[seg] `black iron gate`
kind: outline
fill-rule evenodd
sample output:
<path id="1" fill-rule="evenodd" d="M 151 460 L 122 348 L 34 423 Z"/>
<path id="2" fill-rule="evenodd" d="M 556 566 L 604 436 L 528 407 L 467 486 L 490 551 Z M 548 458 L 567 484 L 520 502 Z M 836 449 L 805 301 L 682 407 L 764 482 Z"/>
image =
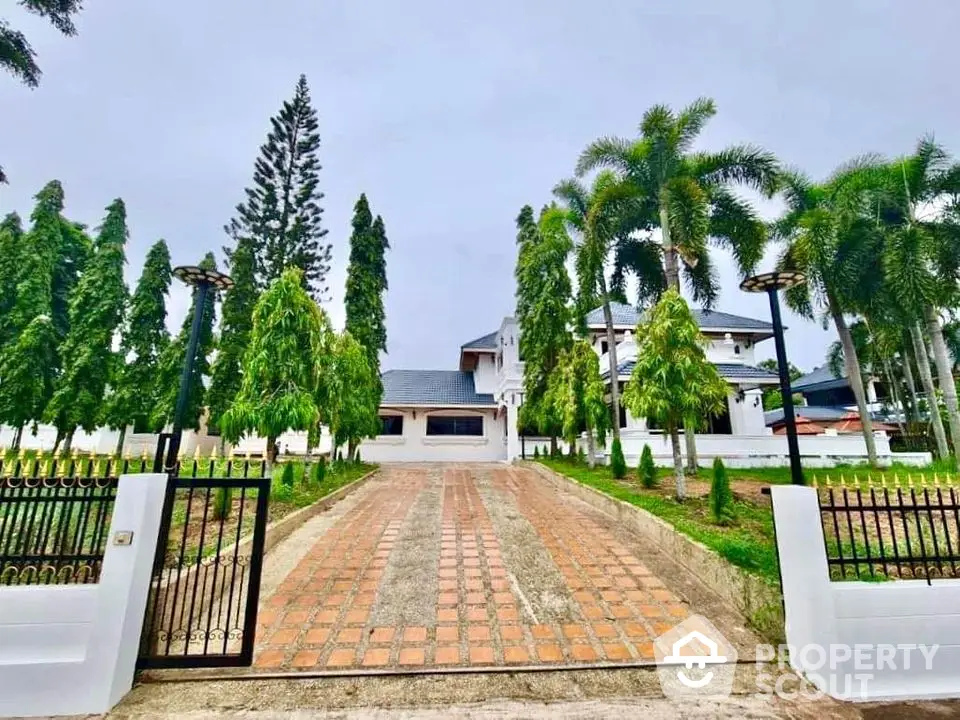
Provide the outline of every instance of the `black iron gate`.
<path id="1" fill-rule="evenodd" d="M 192 475 L 170 474 L 137 667 L 142 669 L 246 666 L 252 663 L 269 500 L 270 480 L 262 463 L 223 463 L 226 477 L 214 477 L 216 463 L 210 462 L 205 469 L 194 462 Z"/>

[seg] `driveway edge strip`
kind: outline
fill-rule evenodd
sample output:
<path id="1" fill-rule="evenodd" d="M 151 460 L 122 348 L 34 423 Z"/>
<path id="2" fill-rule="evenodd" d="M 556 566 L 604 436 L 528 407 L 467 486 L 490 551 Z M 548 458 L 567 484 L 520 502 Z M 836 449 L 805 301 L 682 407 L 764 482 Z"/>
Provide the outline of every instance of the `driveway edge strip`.
<path id="1" fill-rule="evenodd" d="M 777 588 L 729 563 L 711 549 L 679 532 L 669 523 L 643 509 L 612 497 L 535 462 L 523 462 L 521 466 L 532 470 L 545 480 L 562 491 L 570 492 L 595 509 L 617 518 L 625 527 L 653 541 L 667 556 L 690 572 L 759 630 L 770 635 L 771 627 L 770 613 L 779 618 L 779 632 L 783 634 L 782 597 Z"/>

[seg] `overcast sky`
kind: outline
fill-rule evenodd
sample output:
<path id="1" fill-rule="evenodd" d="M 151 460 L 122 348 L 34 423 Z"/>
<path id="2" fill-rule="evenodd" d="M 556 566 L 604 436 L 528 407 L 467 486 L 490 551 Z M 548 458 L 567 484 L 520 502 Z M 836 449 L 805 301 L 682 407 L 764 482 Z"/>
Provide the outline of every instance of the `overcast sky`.
<path id="1" fill-rule="evenodd" d="M 460 344 L 492 330 L 513 310 L 514 220 L 522 204 L 543 205 L 554 183 L 572 172 L 579 150 L 600 134 L 633 135 L 644 110 L 656 102 L 679 107 L 704 94 L 714 98 L 720 111 L 701 138 L 704 149 L 742 142 L 758 143 L 817 178 L 862 152 L 904 153 L 923 132 L 932 131 L 953 151 L 960 149 L 960 98 L 956 90 L 960 4 L 949 2 L 813 1 L 488 0 L 484 2 L 364 0 L 87 0 L 76 38 L 65 38 L 41 22 L 5 5 L 5 17 L 29 34 L 44 74 L 36 91 L 0 74 L 0 160 L 11 181 L 0 189 L 0 212 L 30 213 L 33 195 L 51 178 L 64 182 L 68 217 L 96 226 L 113 197 L 125 199 L 129 216 L 128 281 L 134 284 L 149 244 L 166 237 L 175 263 L 192 263 L 224 244 L 223 227 L 250 181 L 254 159 L 273 115 L 305 72 L 320 116 L 323 207 L 335 255 L 328 312 L 339 327 L 343 320 L 342 297 L 352 207 L 362 191 L 385 220 L 389 238 L 387 315 L 389 351 L 384 368 L 455 368 Z M 805 371 L 820 364 L 834 333 L 789 315 L 788 354 Z M 742 294 L 730 258 L 721 258 L 721 310 L 769 320 L 766 298 Z M 188 298 L 179 288 L 170 301 L 171 322 L 179 326 Z M 762 357 L 774 354 L 772 340 L 759 347 Z"/>

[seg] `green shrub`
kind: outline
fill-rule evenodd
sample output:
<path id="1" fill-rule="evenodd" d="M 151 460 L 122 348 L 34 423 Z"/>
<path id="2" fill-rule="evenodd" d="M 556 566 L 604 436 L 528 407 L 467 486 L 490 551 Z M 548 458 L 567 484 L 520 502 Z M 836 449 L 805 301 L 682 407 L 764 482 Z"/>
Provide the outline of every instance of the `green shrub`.
<path id="1" fill-rule="evenodd" d="M 638 473 L 640 482 L 643 487 L 649 489 L 654 488 L 657 484 L 656 469 L 653 458 L 651 449 L 645 444 L 642 451 L 640 461 L 638 465 Z"/>
<path id="2" fill-rule="evenodd" d="M 615 479 L 621 479 L 625 477 L 627 473 L 627 469 L 626 462 L 624 457 L 620 440 L 617 437 L 612 444 L 610 462 L 611 471 Z"/>
<path id="3" fill-rule="evenodd" d="M 312 468 L 312 480 L 317 485 L 321 485 L 324 481 L 326 477 L 326 458 L 322 455 Z"/>
<path id="4" fill-rule="evenodd" d="M 539 446 L 535 446 L 534 449 L 533 457 L 535 460 L 540 458 L 539 450 Z"/>
<path id="5" fill-rule="evenodd" d="M 586 464 L 586 454 L 582 446 L 578 448 L 577 455 L 577 462 L 580 464 Z"/>
<path id="6" fill-rule="evenodd" d="M 568 458 L 575 461 L 578 456 L 577 449 L 575 444 L 571 444 L 568 449 Z"/>
<path id="7" fill-rule="evenodd" d="M 214 496 L 213 517 L 215 521 L 223 520 L 229 518 L 232 507 L 232 488 L 222 486 L 217 488 Z"/>
<path id="8" fill-rule="evenodd" d="M 717 457 L 714 461 L 713 468 L 713 476 L 710 493 L 710 503 L 711 511 L 714 521 L 719 524 L 726 524 L 734 519 L 733 497 L 726 471 L 721 458 Z"/>
<path id="9" fill-rule="evenodd" d="M 293 490 L 295 480 L 293 463 L 289 462 L 285 462 L 283 465 L 283 469 L 281 473 L 280 482 L 281 486 L 291 491 Z"/>

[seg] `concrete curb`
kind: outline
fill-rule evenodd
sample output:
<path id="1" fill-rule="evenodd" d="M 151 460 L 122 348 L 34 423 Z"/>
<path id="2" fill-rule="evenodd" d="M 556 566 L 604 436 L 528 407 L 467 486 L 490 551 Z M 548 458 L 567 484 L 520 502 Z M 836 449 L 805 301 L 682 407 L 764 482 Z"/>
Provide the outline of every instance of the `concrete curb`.
<path id="1" fill-rule="evenodd" d="M 679 532 L 669 523 L 641 508 L 617 499 L 535 462 L 522 462 L 522 466 L 532 470 L 560 491 L 572 494 L 592 507 L 616 518 L 625 527 L 651 540 L 669 557 L 695 575 L 702 582 L 742 615 L 760 632 L 772 639 L 783 637 L 783 623 L 782 596 L 779 588 L 729 563 L 713 550 Z"/>

